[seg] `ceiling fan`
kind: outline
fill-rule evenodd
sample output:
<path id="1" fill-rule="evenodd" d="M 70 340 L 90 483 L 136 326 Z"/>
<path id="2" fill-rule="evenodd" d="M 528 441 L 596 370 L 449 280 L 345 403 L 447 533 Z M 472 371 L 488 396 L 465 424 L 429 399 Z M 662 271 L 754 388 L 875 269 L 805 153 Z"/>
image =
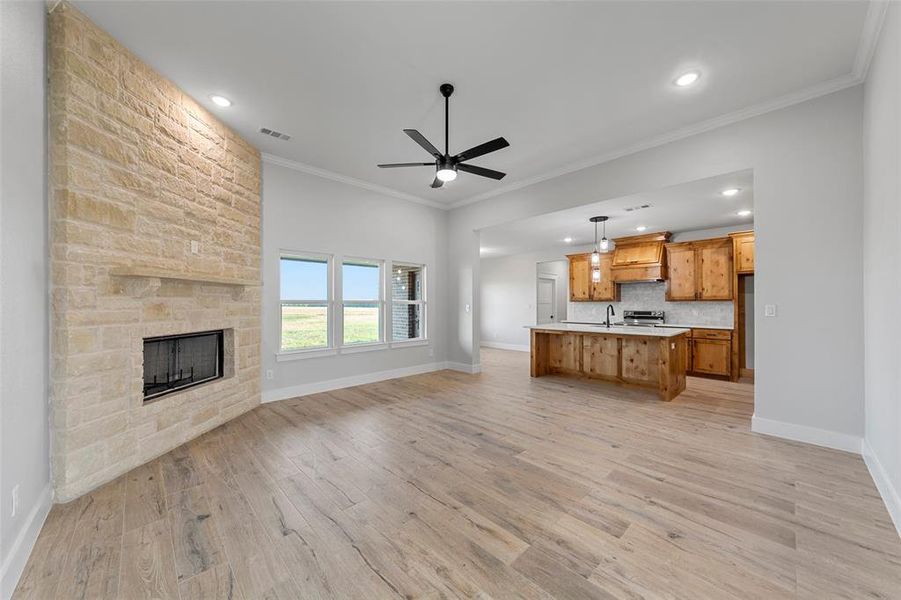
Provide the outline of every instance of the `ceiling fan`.
<path id="1" fill-rule="evenodd" d="M 465 163 L 464 162 L 509 146 L 507 140 L 502 136 L 451 156 L 448 147 L 449 99 L 455 88 L 449 83 L 444 83 L 439 88 L 440 92 L 445 99 L 445 150 L 443 154 L 420 133 L 414 129 L 403 129 L 405 133 L 430 154 L 434 157 L 434 161 L 425 162 L 379 164 L 378 167 L 383 168 L 413 167 L 432 166 L 436 167 L 436 176 L 430 187 L 435 188 L 441 188 L 444 183 L 452 181 L 457 178 L 457 172 L 461 171 L 497 180 L 502 179 L 506 174 L 501 172 Z"/>

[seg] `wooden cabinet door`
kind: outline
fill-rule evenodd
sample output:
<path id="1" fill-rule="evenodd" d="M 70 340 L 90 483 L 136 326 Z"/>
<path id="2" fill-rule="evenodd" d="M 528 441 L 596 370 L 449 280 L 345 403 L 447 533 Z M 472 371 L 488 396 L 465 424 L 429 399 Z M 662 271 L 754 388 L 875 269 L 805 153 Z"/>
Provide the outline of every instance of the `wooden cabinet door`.
<path id="1" fill-rule="evenodd" d="M 602 253 L 600 256 L 601 260 L 600 264 L 601 278 L 600 282 L 591 282 L 590 300 L 594 301 L 615 301 L 619 300 L 619 288 L 612 279 L 612 273 L 611 269 L 613 258 L 613 253 Z M 589 261 L 589 280 L 590 278 L 590 259 Z"/>
<path id="2" fill-rule="evenodd" d="M 697 262 L 698 276 L 697 299 L 702 300 L 733 300 L 732 244 L 730 239 L 704 241 L 697 243 Z"/>
<path id="3" fill-rule="evenodd" d="M 734 237 L 734 248 L 735 256 L 734 256 L 736 272 L 740 274 L 745 274 L 754 273 L 754 247 L 755 241 L 753 233 Z"/>
<path id="4" fill-rule="evenodd" d="M 696 251 L 694 245 L 689 243 L 682 244 L 666 244 L 668 276 L 666 287 L 666 300 L 673 301 L 695 300 L 697 295 Z"/>
<path id="5" fill-rule="evenodd" d="M 660 262 L 661 258 L 661 245 L 659 241 L 650 241 L 646 242 L 631 242 L 617 246 L 614 253 L 614 265 L 623 267 L 628 266 L 640 266 L 646 264 L 656 264 Z"/>
<path id="6" fill-rule="evenodd" d="M 691 370 L 698 373 L 729 376 L 731 372 L 731 342 L 724 340 L 692 339 Z"/>
<path id="7" fill-rule="evenodd" d="M 590 300 L 591 285 L 590 274 L 591 269 L 590 260 L 590 254 L 569 255 L 569 273 L 570 301 L 577 302 Z"/>

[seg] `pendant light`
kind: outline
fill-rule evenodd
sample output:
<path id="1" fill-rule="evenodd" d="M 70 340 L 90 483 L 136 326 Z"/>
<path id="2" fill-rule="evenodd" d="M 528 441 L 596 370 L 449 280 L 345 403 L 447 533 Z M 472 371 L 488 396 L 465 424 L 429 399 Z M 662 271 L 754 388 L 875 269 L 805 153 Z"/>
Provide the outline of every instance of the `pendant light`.
<path id="1" fill-rule="evenodd" d="M 606 237 L 606 220 L 609 218 L 605 216 L 596 216 L 589 219 L 595 225 L 594 248 L 591 257 L 591 278 L 592 282 L 597 283 L 601 281 L 600 260 L 600 250 L 602 249 L 606 251 L 609 247 L 609 242 Z M 604 236 L 602 241 L 599 245 L 597 234 L 597 226 L 598 222 L 604 223 Z"/>

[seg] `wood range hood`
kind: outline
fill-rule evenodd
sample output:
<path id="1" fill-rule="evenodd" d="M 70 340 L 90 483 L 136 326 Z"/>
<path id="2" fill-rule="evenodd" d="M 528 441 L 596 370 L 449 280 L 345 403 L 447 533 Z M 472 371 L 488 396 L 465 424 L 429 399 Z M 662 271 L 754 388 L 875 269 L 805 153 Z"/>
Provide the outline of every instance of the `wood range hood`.
<path id="1" fill-rule="evenodd" d="M 614 239 L 614 249 L 611 267 L 611 281 L 618 283 L 658 281 L 665 280 L 667 276 L 666 257 L 664 246 L 671 237 L 671 232 L 658 232 Z"/>

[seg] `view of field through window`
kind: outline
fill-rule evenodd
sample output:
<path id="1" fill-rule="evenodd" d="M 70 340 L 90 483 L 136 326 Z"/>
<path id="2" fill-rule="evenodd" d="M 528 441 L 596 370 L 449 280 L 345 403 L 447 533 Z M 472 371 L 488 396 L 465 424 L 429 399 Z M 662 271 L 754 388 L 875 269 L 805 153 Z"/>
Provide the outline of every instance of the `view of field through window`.
<path id="1" fill-rule="evenodd" d="M 281 302 L 281 349 L 285 351 L 324 348 L 328 347 L 329 315 L 328 290 L 328 262 L 324 259 L 315 259 L 283 257 L 281 261 L 280 278 Z M 380 265 L 358 262 L 344 262 L 341 272 L 344 292 L 343 323 L 343 345 L 380 342 L 381 338 L 380 283 Z"/>
<path id="2" fill-rule="evenodd" d="M 335 306 L 339 311 L 343 328 L 342 345 L 376 343 L 384 341 L 382 283 L 382 262 L 355 260 L 344 260 L 335 274 L 341 282 L 342 296 L 339 304 L 330 304 L 329 291 L 329 267 L 327 258 L 282 257 L 280 266 L 281 334 L 281 351 L 305 350 L 329 347 L 330 306 Z M 391 341 L 417 340 L 423 338 L 425 302 L 423 296 L 424 266 L 395 264 L 388 275 L 389 291 L 393 302 L 387 329 Z"/>

